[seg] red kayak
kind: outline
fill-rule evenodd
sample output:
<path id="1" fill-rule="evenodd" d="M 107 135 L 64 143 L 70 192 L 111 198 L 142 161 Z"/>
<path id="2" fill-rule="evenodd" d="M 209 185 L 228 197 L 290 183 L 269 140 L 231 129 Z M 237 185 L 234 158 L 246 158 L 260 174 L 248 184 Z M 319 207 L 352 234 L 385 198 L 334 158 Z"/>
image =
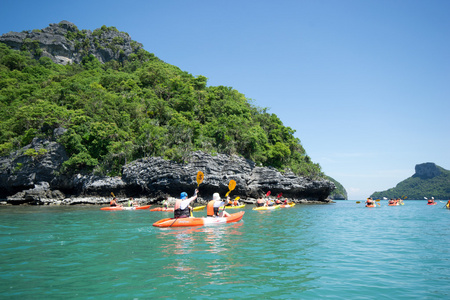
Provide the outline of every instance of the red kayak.
<path id="1" fill-rule="evenodd" d="M 427 205 L 436 205 L 437 203 L 438 202 L 435 202 L 431 203 L 427 203 Z"/>
<path id="2" fill-rule="evenodd" d="M 158 208 L 154 208 L 149 211 L 160 211 L 169 212 L 173 212 L 174 210 L 174 208 L 170 208 L 156 207 Z"/>
<path id="3" fill-rule="evenodd" d="M 237 222 L 241 220 L 245 212 L 241 211 L 236 213 L 232 214 L 228 217 L 200 217 L 180 218 L 176 219 L 170 218 L 166 218 L 158 221 L 153 224 L 153 226 L 158 227 L 184 227 L 199 226 L 203 226 L 221 224 L 228 223 Z"/>
<path id="4" fill-rule="evenodd" d="M 101 210 L 109 211 L 113 211 L 130 210 L 137 210 L 146 209 L 150 208 L 151 205 L 147 205 L 145 206 L 141 206 L 123 207 L 119 206 L 107 207 L 102 207 Z"/>

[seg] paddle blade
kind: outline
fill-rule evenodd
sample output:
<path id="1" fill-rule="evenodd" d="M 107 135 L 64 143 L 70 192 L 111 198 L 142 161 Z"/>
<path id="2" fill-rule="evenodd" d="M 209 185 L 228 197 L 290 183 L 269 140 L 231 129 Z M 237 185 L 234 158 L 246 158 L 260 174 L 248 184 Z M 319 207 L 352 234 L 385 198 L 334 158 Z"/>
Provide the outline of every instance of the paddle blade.
<path id="1" fill-rule="evenodd" d="M 362 203 L 360 201 L 356 201 L 357 204 Z"/>
<path id="2" fill-rule="evenodd" d="M 197 179 L 198 186 L 199 186 L 200 182 L 201 184 L 204 178 L 204 173 L 202 171 L 198 171 L 197 176 L 196 180 Z"/>
<path id="3" fill-rule="evenodd" d="M 236 185 L 236 182 L 234 180 L 230 180 L 228 187 L 229 187 L 229 191 L 226 193 L 225 197 L 227 197 L 231 191 L 235 189 Z"/>
<path id="4" fill-rule="evenodd" d="M 241 198 L 239 196 L 235 198 L 235 201 L 239 200 Z"/>
<path id="5" fill-rule="evenodd" d="M 112 197 L 116 198 L 115 197 L 115 196 L 113 192 L 111 192 Z"/>
<path id="6" fill-rule="evenodd" d="M 266 197 L 268 197 L 271 193 L 271 191 L 269 191 L 266 193 Z"/>
<path id="7" fill-rule="evenodd" d="M 282 195 L 282 193 L 279 193 L 277 196 L 277 198 L 280 198 Z"/>
<path id="8" fill-rule="evenodd" d="M 378 202 L 381 200 L 379 199 L 374 200 Z"/>
<path id="9" fill-rule="evenodd" d="M 234 190 L 236 186 L 236 181 L 234 180 L 230 180 L 229 184 L 228 186 L 230 191 Z"/>

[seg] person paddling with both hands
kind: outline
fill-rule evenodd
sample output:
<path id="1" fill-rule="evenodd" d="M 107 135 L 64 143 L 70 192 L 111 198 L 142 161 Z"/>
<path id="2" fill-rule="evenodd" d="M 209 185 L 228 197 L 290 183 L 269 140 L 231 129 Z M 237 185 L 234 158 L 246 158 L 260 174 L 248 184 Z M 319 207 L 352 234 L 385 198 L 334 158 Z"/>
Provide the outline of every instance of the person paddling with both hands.
<path id="1" fill-rule="evenodd" d="M 190 209 L 191 211 L 190 203 L 195 200 L 197 199 L 198 189 L 195 189 L 194 196 L 191 196 L 193 197 L 187 199 L 187 195 L 188 196 L 186 192 L 182 192 L 179 199 L 176 200 L 174 208 L 174 218 L 186 218 L 190 217 Z"/>

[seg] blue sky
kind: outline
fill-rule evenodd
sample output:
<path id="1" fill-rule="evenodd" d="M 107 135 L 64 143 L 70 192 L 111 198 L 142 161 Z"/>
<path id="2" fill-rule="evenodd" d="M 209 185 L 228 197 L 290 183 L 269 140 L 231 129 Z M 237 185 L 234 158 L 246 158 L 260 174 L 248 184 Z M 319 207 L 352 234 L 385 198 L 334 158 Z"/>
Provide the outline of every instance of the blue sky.
<path id="1" fill-rule="evenodd" d="M 207 76 L 209 85 L 222 85 L 232 87 L 242 93 L 260 107 L 266 107 L 280 118 L 286 126 L 292 127 L 312 160 L 320 164 L 324 172 L 344 185 L 351 200 L 364 199 L 374 192 L 388 189 L 414 174 L 414 165 L 426 162 L 433 162 L 446 169 L 450 169 L 450 24 L 450 0 L 371 0 L 247 1 L 243 0 L 212 1 L 151 0 L 143 1 L 37 1 L 3 0 L 0 6 L 0 34 L 12 31 L 40 29 L 63 20 L 71 21 L 80 29 L 95 30 L 103 25 L 114 26 L 120 31 L 128 32 L 132 39 L 143 44 L 145 49 L 161 59 L 194 75 Z"/>

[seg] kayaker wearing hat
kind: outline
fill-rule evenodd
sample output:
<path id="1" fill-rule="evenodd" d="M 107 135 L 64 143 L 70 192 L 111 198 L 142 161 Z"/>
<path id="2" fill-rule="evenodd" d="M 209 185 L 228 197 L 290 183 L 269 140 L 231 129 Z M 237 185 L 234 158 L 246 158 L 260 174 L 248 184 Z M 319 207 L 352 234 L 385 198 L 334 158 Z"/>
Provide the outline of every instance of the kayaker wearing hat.
<path id="1" fill-rule="evenodd" d="M 196 199 L 197 199 L 197 195 L 198 191 L 196 188 L 194 195 L 191 198 L 187 199 L 187 193 L 183 191 L 180 195 L 180 199 L 177 199 L 175 203 L 174 210 L 174 218 L 185 218 L 190 217 L 190 208 L 189 204 Z"/>
<path id="2" fill-rule="evenodd" d="M 224 210 L 224 208 L 219 214 L 219 210 L 221 206 L 225 206 L 230 202 L 230 198 L 229 197 L 224 201 L 222 201 L 222 200 L 219 193 L 214 193 L 213 195 L 213 199 L 207 203 L 207 216 L 210 217 L 227 217 L 231 215 Z"/>

